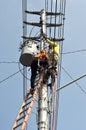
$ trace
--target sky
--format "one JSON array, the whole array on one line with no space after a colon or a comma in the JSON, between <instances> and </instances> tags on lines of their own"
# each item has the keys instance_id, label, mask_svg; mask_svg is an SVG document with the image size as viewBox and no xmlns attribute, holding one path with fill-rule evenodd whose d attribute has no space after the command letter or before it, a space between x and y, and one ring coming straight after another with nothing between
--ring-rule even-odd
<instances>
[{"instance_id":1,"label":"sky","mask_svg":"<svg viewBox=\"0 0 86 130\"><path fill-rule=\"evenodd\" d=\"M22 37L22 2L21 0L17 0L13 1L11 0L5 1L7 0L1 0L0 3L0 57L0 130L11 130L12 125L15 119L23 99L23 79L22 75L19 71L19 68L18 63L20 55L19 48L20 43L22 40L21 35ZM73 79L77 78L82 75L86 73L86 42L85 44L86 38L86 19L85 15L86 9L86 1L84 0L77 0L75 1L71 0L67 0L66 5L65 27L64 37L65 39L63 43L62 67L61 76L61 86L69 82ZM85 124L86 118L86 77L77 82L78 86L75 83L65 88L59 92L59 107L57 125L57 130L86 130L86 122ZM36 5L35 0L32 1L30 0L30 7L34 9L37 6L40 10L42 6L43 5L39 6L43 1L44 0L40 0L42 1ZM30 122L34 119L34 125L32 126L28 126L28 128L35 129L35 125L37 128L36 121L36 117L33 113L31 120L29 120ZM83 51L78 51L81 50Z\"/></svg>"}]
</instances>

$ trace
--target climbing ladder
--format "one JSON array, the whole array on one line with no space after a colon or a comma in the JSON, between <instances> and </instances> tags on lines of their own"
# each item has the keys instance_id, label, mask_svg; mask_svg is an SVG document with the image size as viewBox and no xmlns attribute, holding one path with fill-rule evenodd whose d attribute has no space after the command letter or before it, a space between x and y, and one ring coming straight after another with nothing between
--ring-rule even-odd
<instances>
[{"instance_id":1,"label":"climbing ladder","mask_svg":"<svg viewBox=\"0 0 86 130\"><path fill-rule=\"evenodd\" d=\"M40 75L39 80L37 84L37 86L32 95L31 92L31 88L27 90L27 92L23 102L21 106L17 116L11 130L25 130L25 128L27 124L28 119L32 110L34 104L36 100L36 98L38 94L40 88L42 84L43 78L43 73L44 75L43 71Z\"/></svg>"}]
</instances>

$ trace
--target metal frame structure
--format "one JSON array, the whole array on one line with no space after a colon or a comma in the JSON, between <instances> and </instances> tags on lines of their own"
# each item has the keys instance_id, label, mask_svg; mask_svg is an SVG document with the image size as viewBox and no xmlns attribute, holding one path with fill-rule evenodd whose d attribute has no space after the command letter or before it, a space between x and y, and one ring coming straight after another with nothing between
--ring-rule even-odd
<instances>
[{"instance_id":1,"label":"metal frame structure","mask_svg":"<svg viewBox=\"0 0 86 130\"><path fill-rule=\"evenodd\" d=\"M56 130L56 109L56 104L58 99L56 99L56 91L57 83L55 82L56 83L54 87L54 85L52 85L52 79L48 79L50 80L50 84L43 84L42 80L43 82L44 71L41 73L39 73L39 77L40 77L37 82L35 92L34 90L33 96L30 96L31 94L30 88L28 91L27 88L27 78L26 80L27 74L27 67L23 66L23 75L24 73L23 80L23 96L24 100L22 104L19 112L13 125L12 130L25 130L27 125L28 119L30 115L35 102L37 95L38 97L38 130ZM64 11L65 6L63 1L66 1L64 0L60 1L63 2L59 4L59 11L58 13L57 6L57 0L56 1L55 11L54 12L51 8L51 11L45 10L47 9L43 9L40 11L28 11L27 8L27 0L22 0L22 6L23 24L23 43L24 43L29 40L32 40L40 42L40 51L44 49L45 47L45 42L44 44L42 33L47 34L47 36L51 38L52 36L52 40L56 42L63 42L64 39L63 36L64 23L65 9ZM28 32L27 33L27 28L28 24L30 26L35 26L40 28L40 36L27 36ZM40 16L40 21L38 22L28 22L27 20L27 16L28 14L32 15L36 15ZM60 53L62 50L62 44L60 46ZM51 33L53 27L53 36ZM61 69L59 64L58 63L58 68ZM55 20L52 20L53 16ZM60 71L58 73L58 75L60 75ZM51 1L51 6L52 4L52 0ZM47 4L48 4L48 0L47 0ZM50 19L50 20L47 19L51 18ZM58 20L57 18L58 16ZM49 33L50 31L50 35ZM56 36L57 34L57 38ZM45 3L46 5L46 2ZM21 121L22 120L24 121ZM52 124L49 124L50 123Z\"/></svg>"}]
</instances>

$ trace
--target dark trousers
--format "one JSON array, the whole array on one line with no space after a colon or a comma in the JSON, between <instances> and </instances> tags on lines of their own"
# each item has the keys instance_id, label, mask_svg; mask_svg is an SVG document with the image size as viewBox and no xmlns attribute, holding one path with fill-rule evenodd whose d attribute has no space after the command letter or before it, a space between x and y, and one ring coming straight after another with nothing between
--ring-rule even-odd
<instances>
[{"instance_id":1,"label":"dark trousers","mask_svg":"<svg viewBox=\"0 0 86 130\"><path fill-rule=\"evenodd\" d=\"M31 65L31 88L34 88L34 83L36 78L38 66L38 60L34 60Z\"/></svg>"},{"instance_id":2,"label":"dark trousers","mask_svg":"<svg viewBox=\"0 0 86 130\"><path fill-rule=\"evenodd\" d=\"M54 83L55 79L55 73L53 68L51 68L46 71L45 72L43 82L44 84L48 84L48 80L51 75L52 83Z\"/></svg>"},{"instance_id":3,"label":"dark trousers","mask_svg":"<svg viewBox=\"0 0 86 130\"><path fill-rule=\"evenodd\" d=\"M31 72L31 88L34 88L34 85L37 73L37 69L35 68L34 70L32 67Z\"/></svg>"},{"instance_id":4,"label":"dark trousers","mask_svg":"<svg viewBox=\"0 0 86 130\"><path fill-rule=\"evenodd\" d=\"M44 69L48 67L48 61L46 60L42 60L39 62L39 66L38 65L38 60L34 60L31 65L31 88L34 88L34 85L37 73L39 67L39 69L41 70L39 70L40 72L43 67Z\"/></svg>"}]
</instances>

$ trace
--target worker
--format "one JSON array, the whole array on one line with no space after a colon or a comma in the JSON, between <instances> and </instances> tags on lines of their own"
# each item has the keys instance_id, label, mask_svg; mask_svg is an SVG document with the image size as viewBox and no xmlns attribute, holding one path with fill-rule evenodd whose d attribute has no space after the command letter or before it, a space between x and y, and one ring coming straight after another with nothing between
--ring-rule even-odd
<instances>
[{"instance_id":1,"label":"worker","mask_svg":"<svg viewBox=\"0 0 86 130\"><path fill-rule=\"evenodd\" d=\"M57 68L59 56L59 44L55 42L54 42L46 37L47 36L43 34L44 41L49 44L49 49L48 60L48 64L49 66L44 78L43 83L46 84L48 83L48 80L51 75L52 83L53 86L55 79L55 75L59 74L58 73L58 69L57 71L58 68Z\"/></svg>"},{"instance_id":2,"label":"worker","mask_svg":"<svg viewBox=\"0 0 86 130\"><path fill-rule=\"evenodd\" d=\"M44 34L43 36L45 40L45 42L49 44L49 66L50 68L54 68L54 69L57 75L57 67L59 56L59 44L55 42L54 42L46 37Z\"/></svg>"},{"instance_id":3,"label":"worker","mask_svg":"<svg viewBox=\"0 0 86 130\"><path fill-rule=\"evenodd\" d=\"M34 56L34 59L31 64L31 87L32 91L31 89L32 92L34 89L34 85L37 73L37 71L40 67L40 70L43 66L43 68L48 67L48 60L47 62L48 58L48 55L47 55L45 50L42 50L42 51Z\"/></svg>"}]
</instances>

